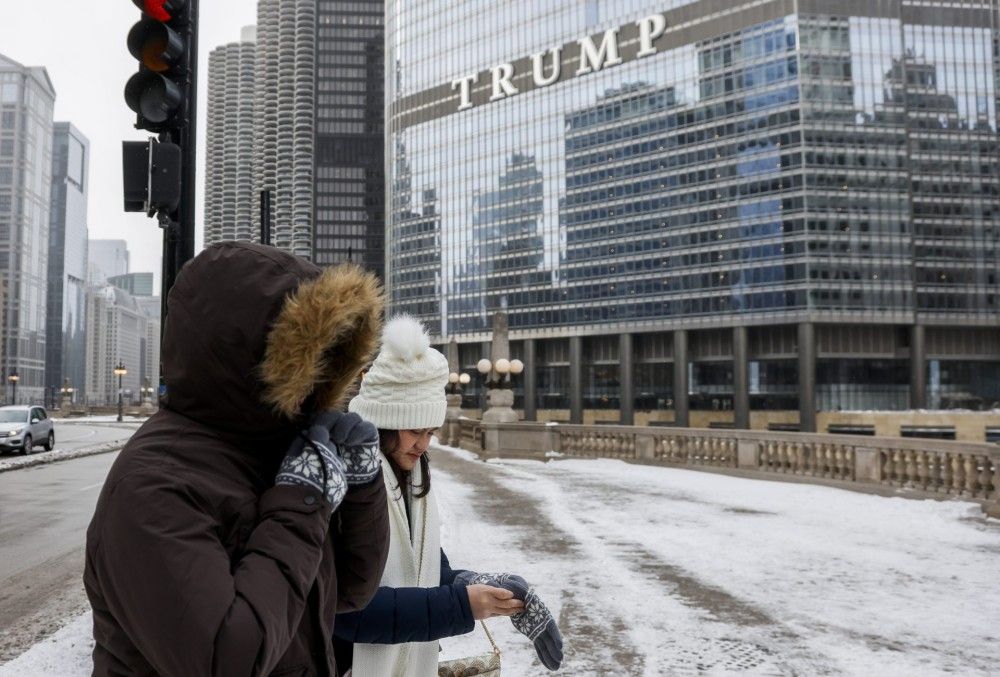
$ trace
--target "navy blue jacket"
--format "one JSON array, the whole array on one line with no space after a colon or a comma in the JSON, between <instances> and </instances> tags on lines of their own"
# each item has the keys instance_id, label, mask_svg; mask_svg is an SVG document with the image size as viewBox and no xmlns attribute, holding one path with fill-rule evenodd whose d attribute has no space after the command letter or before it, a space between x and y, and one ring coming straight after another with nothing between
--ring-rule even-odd
<instances>
[{"instance_id":1,"label":"navy blue jacket","mask_svg":"<svg viewBox=\"0 0 1000 677\"><path fill-rule=\"evenodd\" d=\"M440 586L431 588L413 587L379 587L374 597L363 610L337 614L334 626L334 644L336 651L338 669L344 670L351 665L350 657L352 643L391 644L431 641L472 632L475 624L465 585L454 583L454 579L460 570L452 570L447 557L442 548Z\"/></svg>"}]
</instances>

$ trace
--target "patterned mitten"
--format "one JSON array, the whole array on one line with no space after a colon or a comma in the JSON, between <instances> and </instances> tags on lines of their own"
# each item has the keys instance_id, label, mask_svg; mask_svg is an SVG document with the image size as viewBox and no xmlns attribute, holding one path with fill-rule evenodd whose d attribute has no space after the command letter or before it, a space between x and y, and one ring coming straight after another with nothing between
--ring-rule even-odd
<instances>
[{"instance_id":1,"label":"patterned mitten","mask_svg":"<svg viewBox=\"0 0 1000 677\"><path fill-rule=\"evenodd\" d=\"M317 415L309 429L309 436L324 437L335 446L346 467L345 472L348 484L352 486L367 484L376 478L380 469L378 432L374 425L364 420L357 413L345 413L333 410L329 410Z\"/></svg>"},{"instance_id":2,"label":"patterned mitten","mask_svg":"<svg viewBox=\"0 0 1000 677\"><path fill-rule=\"evenodd\" d=\"M290 485L310 487L324 494L334 511L339 506L347 491L347 480L345 476L345 464L332 449L327 436L314 437L306 433L294 441L282 462L275 479L275 485Z\"/></svg>"},{"instance_id":3,"label":"patterned mitten","mask_svg":"<svg viewBox=\"0 0 1000 677\"><path fill-rule=\"evenodd\" d=\"M550 670L559 669L563 656L563 639L553 616L524 578L514 574L504 573L492 573L480 574L470 571L461 571L454 580L464 585L483 584L510 590L517 599L524 601L526 610L510 617L514 627L532 642L540 661Z\"/></svg>"}]
</instances>

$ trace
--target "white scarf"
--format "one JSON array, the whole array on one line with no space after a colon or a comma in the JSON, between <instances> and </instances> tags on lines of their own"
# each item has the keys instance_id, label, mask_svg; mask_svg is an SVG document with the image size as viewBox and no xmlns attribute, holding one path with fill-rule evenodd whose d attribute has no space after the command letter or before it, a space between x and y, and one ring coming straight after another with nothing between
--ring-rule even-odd
<instances>
[{"instance_id":1,"label":"white scarf","mask_svg":"<svg viewBox=\"0 0 1000 677\"><path fill-rule=\"evenodd\" d=\"M379 585L393 587L437 587L440 583L440 524L438 511L433 491L421 498L413 498L412 494L421 492L423 477L419 463L410 474L410 486L401 488L397 486L396 477L387 459L381 455L383 474L389 501L390 546L385 570ZM437 677L439 646L437 641L391 645L354 643L352 677ZM411 518L409 522L401 491L408 491Z\"/></svg>"}]
</instances>

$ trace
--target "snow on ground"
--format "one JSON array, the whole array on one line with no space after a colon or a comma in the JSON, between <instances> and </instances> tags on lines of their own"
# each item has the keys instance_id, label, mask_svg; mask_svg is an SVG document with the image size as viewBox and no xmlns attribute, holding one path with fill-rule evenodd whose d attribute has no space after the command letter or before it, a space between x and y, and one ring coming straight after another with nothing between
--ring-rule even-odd
<instances>
[{"instance_id":1,"label":"snow on ground","mask_svg":"<svg viewBox=\"0 0 1000 677\"><path fill-rule=\"evenodd\" d=\"M10 470L25 468L55 461L62 461L121 449L132 433L128 431L137 429L146 419L127 418L122 422L116 422L116 416L98 416L67 419L56 419L56 426L78 423L86 425L97 425L102 428L121 428L123 432L121 440L82 447L76 447L71 449L57 448L51 451L39 453L34 452L26 456L11 454L0 457L0 473Z\"/></svg>"},{"instance_id":2,"label":"snow on ground","mask_svg":"<svg viewBox=\"0 0 1000 677\"><path fill-rule=\"evenodd\" d=\"M138 425L146 421L148 417L124 416L122 421L118 422L116 413L109 415L101 415L89 416L71 417L55 419L58 423L114 423L122 425L132 424Z\"/></svg>"},{"instance_id":3,"label":"snow on ground","mask_svg":"<svg viewBox=\"0 0 1000 677\"><path fill-rule=\"evenodd\" d=\"M56 461L61 461L120 450L128 439L120 440L70 449L61 449L57 448L47 452L36 453L26 456L5 456L0 459L0 472L19 469Z\"/></svg>"},{"instance_id":4,"label":"snow on ground","mask_svg":"<svg viewBox=\"0 0 1000 677\"><path fill-rule=\"evenodd\" d=\"M576 592L566 582L584 586L589 605L606 611L609 635L615 621L627 628L619 637L644 653L641 670L622 670L631 674L723 673L747 670L761 674L986 674L995 671L1000 657L1000 588L995 584L1000 552L1000 522L984 519L977 505L956 501L940 502L878 497L823 487L751 480L683 470L634 465L612 460L571 460L548 463L509 460L489 463L508 489L540 503L541 510L579 550L574 569L504 547L511 534L463 521L460 515L479 500L473 490L441 481L446 529L444 543L454 564L474 568L482 561L526 575L558 616L558 600ZM586 674L616 673L613 662ZM514 674L538 674L538 667L514 670Z\"/></svg>"},{"instance_id":5,"label":"snow on ground","mask_svg":"<svg viewBox=\"0 0 1000 677\"><path fill-rule=\"evenodd\" d=\"M978 505L956 501L921 501L873 496L824 487L744 479L685 470L634 465L612 460L474 461L468 452L436 450L432 477L442 512L443 545L455 568L522 573L560 621L566 643L565 673L574 675L771 674L987 675L1000 663L1000 586L996 585L1000 547L1000 521L982 519ZM90 618L86 614L0 669L0 676L89 675ZM503 651L504 675L545 675L529 643L503 617L487 621ZM443 641L443 659L489 652L489 644L480 630Z\"/></svg>"},{"instance_id":6,"label":"snow on ground","mask_svg":"<svg viewBox=\"0 0 1000 677\"><path fill-rule=\"evenodd\" d=\"M91 675L93 668L91 653L93 647L91 615L89 612L74 619L70 619L68 623L47 639L36 644L15 659L0 666L0 677L70 677Z\"/></svg>"}]
</instances>

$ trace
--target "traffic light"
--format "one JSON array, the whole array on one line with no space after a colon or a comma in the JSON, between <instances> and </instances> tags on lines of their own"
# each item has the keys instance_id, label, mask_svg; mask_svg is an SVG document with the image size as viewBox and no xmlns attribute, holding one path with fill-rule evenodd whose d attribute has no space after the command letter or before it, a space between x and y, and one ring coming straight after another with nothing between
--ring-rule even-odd
<instances>
[{"instance_id":1,"label":"traffic light","mask_svg":"<svg viewBox=\"0 0 1000 677\"><path fill-rule=\"evenodd\" d=\"M143 12L142 18L130 30L127 40L128 51L140 62L139 71L130 78L125 87L125 101L137 115L135 127L155 132L170 132L186 127L194 113L190 103L193 88L194 46L195 35L191 0L132 0Z\"/></svg>"},{"instance_id":2,"label":"traffic light","mask_svg":"<svg viewBox=\"0 0 1000 677\"><path fill-rule=\"evenodd\" d=\"M151 216L160 211L170 213L177 209L181 198L181 150L179 146L170 142L161 143L152 138L145 141L123 141L124 211L142 211Z\"/></svg>"},{"instance_id":3,"label":"traffic light","mask_svg":"<svg viewBox=\"0 0 1000 677\"><path fill-rule=\"evenodd\" d=\"M131 0L142 12L141 18L131 29L127 37L127 49L139 63L138 71L126 83L124 93L125 102L136 115L135 127L153 132L158 138L123 142L124 207L126 211L144 211L149 216L156 216L163 231L163 257L162 298L166 299L181 267L194 256L196 155L198 22L199 0ZM165 306L161 311L161 327L165 325Z\"/></svg>"}]
</instances>

